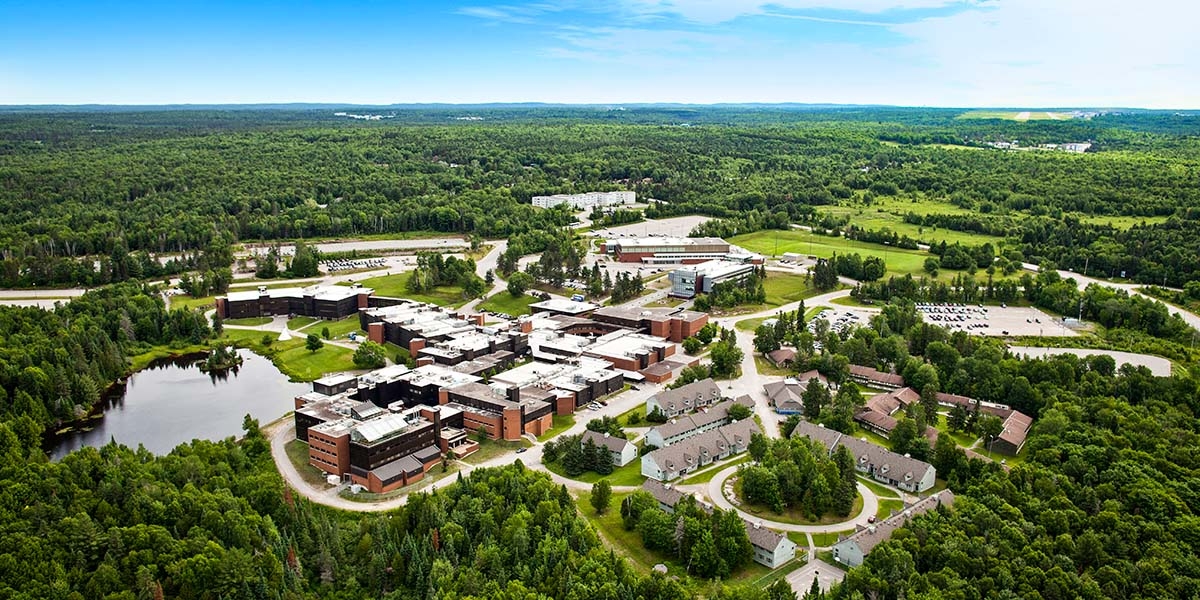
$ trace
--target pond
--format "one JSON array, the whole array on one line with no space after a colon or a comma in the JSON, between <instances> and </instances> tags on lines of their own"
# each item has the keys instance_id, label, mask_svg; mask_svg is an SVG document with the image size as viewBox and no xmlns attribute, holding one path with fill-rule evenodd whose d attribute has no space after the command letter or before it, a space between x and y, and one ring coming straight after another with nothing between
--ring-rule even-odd
<instances>
[{"instance_id":1,"label":"pond","mask_svg":"<svg viewBox=\"0 0 1200 600\"><path fill-rule=\"evenodd\" d=\"M219 440L229 436L241 436L244 416L249 414L265 426L294 408L294 397L310 390L308 384L290 382L269 360L244 350L238 350L244 360L240 367L217 373L203 373L198 366L202 354L160 360L132 375L124 385L114 385L106 394L92 419L81 422L73 431L47 437L45 448L54 460L85 446L101 447L113 439L132 448L141 444L154 454L167 454L177 445L196 439Z\"/></svg>"}]
</instances>

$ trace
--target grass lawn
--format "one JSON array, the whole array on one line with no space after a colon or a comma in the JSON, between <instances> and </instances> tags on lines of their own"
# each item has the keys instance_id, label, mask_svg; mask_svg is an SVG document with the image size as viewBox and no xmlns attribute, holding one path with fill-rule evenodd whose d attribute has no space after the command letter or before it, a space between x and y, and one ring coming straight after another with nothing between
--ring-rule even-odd
<instances>
[{"instance_id":1,"label":"grass lawn","mask_svg":"<svg viewBox=\"0 0 1200 600\"><path fill-rule=\"evenodd\" d=\"M856 424L855 429L854 437L861 439L865 438L870 442L885 448L890 449L891 445L888 439L872 431L866 429ZM875 394L864 391L863 394L865 398Z\"/></svg>"},{"instance_id":2,"label":"grass lawn","mask_svg":"<svg viewBox=\"0 0 1200 600\"><path fill-rule=\"evenodd\" d=\"M305 333L320 333L324 327L328 327L331 335L331 339L336 339L345 337L352 332L356 332L363 333L360 327L359 316L355 314L336 321L327 321L324 325L318 324L308 328Z\"/></svg>"},{"instance_id":3,"label":"grass lawn","mask_svg":"<svg viewBox=\"0 0 1200 600\"><path fill-rule=\"evenodd\" d=\"M686 566L670 555L648 550L642 544L640 534L635 530L625 531L620 513L620 504L629 494L613 494L608 508L604 514L598 515L590 503L590 492L583 492L576 497L576 503L581 515L589 520L602 538L619 553L630 559L631 563L643 573L647 573L657 564L661 563L668 567L668 575L685 578L685 586L687 581ZM780 569L772 571L752 561L729 577L726 582L740 584L767 585L776 577L781 576L803 565L803 561L797 560ZM696 580L699 585L704 580Z\"/></svg>"},{"instance_id":4,"label":"grass lawn","mask_svg":"<svg viewBox=\"0 0 1200 600\"><path fill-rule=\"evenodd\" d=\"M353 350L328 344L313 353L304 347L304 340L293 340L282 344L296 342L295 346L279 350L272 360L278 365L282 363L281 370L293 378L302 381L311 381L331 372L346 371L357 369L352 360Z\"/></svg>"},{"instance_id":5,"label":"grass lawn","mask_svg":"<svg viewBox=\"0 0 1200 600\"><path fill-rule=\"evenodd\" d=\"M575 424L576 420L573 415L560 415L556 414L552 416L553 422L552 427L538 438L539 442L543 442L558 435Z\"/></svg>"},{"instance_id":6,"label":"grass lawn","mask_svg":"<svg viewBox=\"0 0 1200 600\"><path fill-rule=\"evenodd\" d=\"M959 432L955 433L950 431L947 421L946 415L939 414L938 422L935 424L935 428L941 433L946 433L953 439L958 446L965 448L970 447L979 437L971 433Z\"/></svg>"},{"instance_id":7,"label":"grass lawn","mask_svg":"<svg viewBox=\"0 0 1200 600\"><path fill-rule=\"evenodd\" d=\"M898 491L875 481L869 478L860 475L858 478L858 482L863 484L871 490L882 499L885 498L900 498Z\"/></svg>"},{"instance_id":8,"label":"grass lawn","mask_svg":"<svg viewBox=\"0 0 1200 600\"><path fill-rule=\"evenodd\" d=\"M780 376L786 376L795 373L790 369L777 367L769 360L755 351L754 356L755 365L759 374L763 375Z\"/></svg>"},{"instance_id":9,"label":"grass lawn","mask_svg":"<svg viewBox=\"0 0 1200 600\"><path fill-rule=\"evenodd\" d=\"M530 310L529 305L539 301L538 299L525 294L515 298L505 290L488 298L477 306L477 310L482 311L488 311L507 314L511 316L518 316L530 314Z\"/></svg>"},{"instance_id":10,"label":"grass lawn","mask_svg":"<svg viewBox=\"0 0 1200 600\"><path fill-rule=\"evenodd\" d=\"M898 499L881 499L879 502L879 507L876 513L877 520L882 520L891 516L892 511L899 512L903 511L904 507L903 501Z\"/></svg>"},{"instance_id":11,"label":"grass lawn","mask_svg":"<svg viewBox=\"0 0 1200 600\"><path fill-rule=\"evenodd\" d=\"M623 413L618 415L617 420L620 425L624 427L634 426L639 427L643 427L648 425L653 426L654 424L645 422L645 416L646 412L644 403L639 403L638 405ZM638 415L638 421L630 425L629 420L632 415Z\"/></svg>"},{"instance_id":12,"label":"grass lawn","mask_svg":"<svg viewBox=\"0 0 1200 600\"><path fill-rule=\"evenodd\" d=\"M830 546L837 542L839 535L844 536L848 536L853 534L855 530L853 529L848 529L850 530L825 533L813 533L812 536L814 545L819 548Z\"/></svg>"},{"instance_id":13,"label":"grass lawn","mask_svg":"<svg viewBox=\"0 0 1200 600\"><path fill-rule=\"evenodd\" d=\"M750 454L744 454L735 459L720 463L695 473L684 479L679 483L686 484L705 484L711 481L716 474L727 467L734 466L750 461Z\"/></svg>"},{"instance_id":14,"label":"grass lawn","mask_svg":"<svg viewBox=\"0 0 1200 600\"><path fill-rule=\"evenodd\" d=\"M804 276L773 273L769 273L764 282L764 286L766 294L766 304L774 306L781 306L813 297L825 292L806 282Z\"/></svg>"},{"instance_id":15,"label":"grass lawn","mask_svg":"<svg viewBox=\"0 0 1200 600\"><path fill-rule=\"evenodd\" d=\"M287 341L277 341L277 333L252 330L227 329L218 342L249 349L256 353L268 358L284 373L295 381L310 381L331 372L356 370L352 360L353 351L328 344L316 352L311 352L305 348L305 339L299 336ZM262 345L264 335L274 341L269 345Z\"/></svg>"},{"instance_id":16,"label":"grass lawn","mask_svg":"<svg viewBox=\"0 0 1200 600\"><path fill-rule=\"evenodd\" d=\"M856 495L855 501L849 514L845 517L838 516L831 513L823 515L818 520L809 520L799 509L785 508L784 513L777 513L764 506L751 504L745 501L741 488L740 478L734 485L734 493L743 503L738 507L747 513L775 521L803 525L818 525L837 524L856 517L863 510L863 498L861 494Z\"/></svg>"},{"instance_id":17,"label":"grass lawn","mask_svg":"<svg viewBox=\"0 0 1200 600\"><path fill-rule=\"evenodd\" d=\"M873 256L884 259L889 274L912 274L918 277L923 271L924 260L931 255L923 251L896 248L837 237L817 235L801 230L789 231L762 231L736 236L727 241L760 254L771 255L775 252L777 236L779 253L793 252L806 256L815 256L821 258L829 258L836 254L858 253L864 257ZM768 276L767 283L772 279Z\"/></svg>"},{"instance_id":18,"label":"grass lawn","mask_svg":"<svg viewBox=\"0 0 1200 600\"><path fill-rule=\"evenodd\" d=\"M208 296L199 298L195 298L185 295L170 296L170 308L202 309L206 310L215 306L215 296Z\"/></svg>"},{"instance_id":19,"label":"grass lawn","mask_svg":"<svg viewBox=\"0 0 1200 600\"><path fill-rule=\"evenodd\" d=\"M462 295L462 288L457 286L440 286L431 291L418 294L408 291L407 284L412 274L411 270L402 273L364 279L359 282L365 287L372 288L377 296L405 298L444 306L458 307L468 301ZM350 285L350 282L342 282L337 285Z\"/></svg>"},{"instance_id":20,"label":"grass lawn","mask_svg":"<svg viewBox=\"0 0 1200 600\"><path fill-rule=\"evenodd\" d=\"M320 320L312 317L301 316L290 319L287 324L288 328L294 331L299 330Z\"/></svg>"},{"instance_id":21,"label":"grass lawn","mask_svg":"<svg viewBox=\"0 0 1200 600\"><path fill-rule=\"evenodd\" d=\"M773 317L761 317L757 318L745 319L735 323L735 329L747 332L753 332L766 320Z\"/></svg>"},{"instance_id":22,"label":"grass lawn","mask_svg":"<svg viewBox=\"0 0 1200 600\"><path fill-rule=\"evenodd\" d=\"M607 479L612 486L640 486L646 478L640 472L641 459L635 459L625 466L617 468L610 474L605 476L589 471L575 477L571 477L565 474L560 463L551 463L545 465L547 469L558 475L586 483L593 484L603 479Z\"/></svg>"},{"instance_id":23,"label":"grass lawn","mask_svg":"<svg viewBox=\"0 0 1200 600\"><path fill-rule=\"evenodd\" d=\"M478 464L497 457L507 453L511 453L514 461L521 457L514 452L519 448L533 446L528 440L513 441L495 440L487 439L480 443L480 449L463 459L464 463Z\"/></svg>"},{"instance_id":24,"label":"grass lawn","mask_svg":"<svg viewBox=\"0 0 1200 600\"><path fill-rule=\"evenodd\" d=\"M251 318L230 319L224 320L223 323L228 325L243 326L259 326L267 324L271 322L273 318L267 317L249 317Z\"/></svg>"},{"instance_id":25,"label":"grass lawn","mask_svg":"<svg viewBox=\"0 0 1200 600\"><path fill-rule=\"evenodd\" d=\"M296 439L285 443L285 450L289 459L304 480L308 483L315 486L319 489L323 489L327 484L326 480L327 474L309 463L309 445L301 440Z\"/></svg>"}]
</instances>

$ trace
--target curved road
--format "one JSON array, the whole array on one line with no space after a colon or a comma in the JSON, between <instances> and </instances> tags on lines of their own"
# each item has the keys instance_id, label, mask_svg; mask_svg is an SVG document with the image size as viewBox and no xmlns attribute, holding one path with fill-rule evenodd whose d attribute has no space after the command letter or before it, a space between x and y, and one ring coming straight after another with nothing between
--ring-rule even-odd
<instances>
[{"instance_id":1,"label":"curved road","mask_svg":"<svg viewBox=\"0 0 1200 600\"><path fill-rule=\"evenodd\" d=\"M800 525L775 521L748 513L735 506L723 495L722 488L725 481L736 472L740 465L736 465L720 470L707 485L707 494L716 506L724 510L735 510L745 519L752 522L760 522L769 528L804 533L826 533L847 530L854 527L868 525L870 518L878 513L879 503L876 494L861 482L857 482L857 489L863 498L863 508L856 517L839 523L823 525Z\"/></svg>"}]
</instances>

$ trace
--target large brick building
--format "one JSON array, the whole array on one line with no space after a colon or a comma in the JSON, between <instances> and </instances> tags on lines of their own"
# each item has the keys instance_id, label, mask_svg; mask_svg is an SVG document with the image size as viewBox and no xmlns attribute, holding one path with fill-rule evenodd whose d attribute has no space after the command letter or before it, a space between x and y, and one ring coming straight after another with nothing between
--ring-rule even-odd
<instances>
[{"instance_id":1,"label":"large brick building","mask_svg":"<svg viewBox=\"0 0 1200 600\"><path fill-rule=\"evenodd\" d=\"M615 260L621 262L639 262L649 264L692 264L720 258L730 255L731 245L718 238L645 237L645 238L611 239L601 245L601 252L612 255Z\"/></svg>"},{"instance_id":2,"label":"large brick building","mask_svg":"<svg viewBox=\"0 0 1200 600\"><path fill-rule=\"evenodd\" d=\"M517 442L526 432L539 437L552 427L556 395L551 391L537 387L517 388L502 388L476 382L443 389L441 403L453 405L463 411L463 425L469 432L484 429L491 438Z\"/></svg>"},{"instance_id":3,"label":"large brick building","mask_svg":"<svg viewBox=\"0 0 1200 600\"><path fill-rule=\"evenodd\" d=\"M262 285L258 290L233 292L216 299L216 311L223 318L251 318L280 315L295 315L334 320L345 318L368 306L373 290L368 288L339 286L319 286L269 289Z\"/></svg>"},{"instance_id":4,"label":"large brick building","mask_svg":"<svg viewBox=\"0 0 1200 600\"><path fill-rule=\"evenodd\" d=\"M591 319L595 321L627 328L643 332L653 336L665 338L677 343L695 334L708 323L708 314L680 309L613 306L599 309L592 313Z\"/></svg>"}]
</instances>

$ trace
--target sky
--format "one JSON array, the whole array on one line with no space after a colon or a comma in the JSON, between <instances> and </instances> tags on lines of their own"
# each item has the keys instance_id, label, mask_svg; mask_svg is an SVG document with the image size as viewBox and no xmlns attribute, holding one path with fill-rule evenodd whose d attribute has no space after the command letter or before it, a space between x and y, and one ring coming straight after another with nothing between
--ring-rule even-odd
<instances>
[{"instance_id":1,"label":"sky","mask_svg":"<svg viewBox=\"0 0 1200 600\"><path fill-rule=\"evenodd\" d=\"M0 0L0 104L178 104L320 102L365 104L525 102L616 104L649 102L716 103L759 102L841 103L968 107L1102 107L1197 108L1200 103L1200 2L1189 0L717 0L540 0L387 2L374 0L202 1Z\"/></svg>"}]
</instances>

